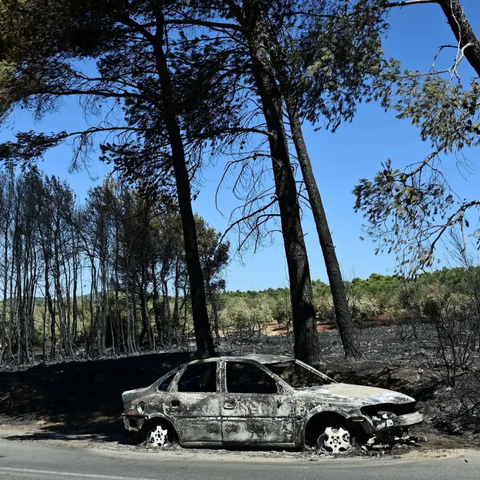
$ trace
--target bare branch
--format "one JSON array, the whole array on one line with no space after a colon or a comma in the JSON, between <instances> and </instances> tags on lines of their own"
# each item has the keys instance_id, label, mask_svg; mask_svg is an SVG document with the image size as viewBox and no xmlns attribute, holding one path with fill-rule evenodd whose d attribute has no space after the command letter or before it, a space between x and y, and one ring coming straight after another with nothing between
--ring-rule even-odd
<instances>
[{"instance_id":1,"label":"bare branch","mask_svg":"<svg viewBox=\"0 0 480 480\"><path fill-rule=\"evenodd\" d=\"M220 243L224 241L224 239L229 232L234 228L243 222L244 222L249 219L253 218L257 216L261 213L266 211L269 208L275 204L276 204L277 200L276 197L274 200L251 213L237 220L230 225L229 226L223 234L220 240ZM269 216L273 216L273 213L272 215Z\"/></svg>"},{"instance_id":2,"label":"bare branch","mask_svg":"<svg viewBox=\"0 0 480 480\"><path fill-rule=\"evenodd\" d=\"M462 226L462 232L465 239L463 222L463 218L467 210L471 208L480 206L480 200L475 200L464 204L451 215L444 224L440 226L436 233L436 235L430 245L429 257L433 256L436 246L436 245L447 229L451 227L460 222L461 222ZM463 242L466 243L466 241Z\"/></svg>"}]
</instances>

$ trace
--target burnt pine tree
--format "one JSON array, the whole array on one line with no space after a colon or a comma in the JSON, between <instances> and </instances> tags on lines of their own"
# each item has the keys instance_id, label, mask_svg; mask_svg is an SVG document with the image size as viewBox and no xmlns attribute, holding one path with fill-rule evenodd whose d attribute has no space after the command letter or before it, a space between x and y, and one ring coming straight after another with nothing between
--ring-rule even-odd
<instances>
[{"instance_id":1,"label":"burnt pine tree","mask_svg":"<svg viewBox=\"0 0 480 480\"><path fill-rule=\"evenodd\" d=\"M368 8L379 4L374 0L362 0L355 2L325 2L321 4L309 1L293 4L272 2L268 7L268 17L269 44L271 56L274 60L278 81L281 88L290 126L290 131L310 203L325 263L334 305L337 326L341 337L346 357L361 358L362 354L354 330L341 272L322 199L314 174L306 143L303 136L302 121L307 120L315 124L323 120L334 131L341 121L352 121L358 99L372 94L370 78L378 72L382 61L380 35L385 26L379 19L380 13ZM298 23L303 24L300 30L293 27Z\"/></svg>"},{"instance_id":2,"label":"burnt pine tree","mask_svg":"<svg viewBox=\"0 0 480 480\"><path fill-rule=\"evenodd\" d=\"M214 355L215 353L208 316L205 291L198 247L196 228L191 202L190 181L180 126L178 121L171 79L165 51L165 18L162 10L155 13L156 28L153 34L144 33L152 45L155 62L160 81L161 91L161 100L163 104L165 125L171 149L173 168L175 175L179 209L182 221L187 267L190 283L192 302L192 310L199 356Z\"/></svg>"},{"instance_id":3,"label":"burnt pine tree","mask_svg":"<svg viewBox=\"0 0 480 480\"><path fill-rule=\"evenodd\" d=\"M158 160L165 172L170 167L179 178L176 185L181 209L190 201L188 189L181 181L188 173L177 114L178 97L174 98L167 57L164 50L168 21L159 5L144 1L134 7L124 2L61 3L55 11L41 8L37 2L22 3L22 12L16 12L12 22L5 22L4 45L21 45L22 33L39 50L31 62L24 61L35 53L35 49L19 51L12 47L10 51L9 68L3 72L7 86L3 100L4 111L18 100L19 85L24 88L20 99L37 99L35 105L40 112L56 97L71 94L84 94L99 98L125 100L127 111L127 126L118 129L127 134L142 134L141 141L134 145L123 145L123 149L106 145L109 155L136 157L136 165L126 168L144 172L145 164L138 165L138 158L142 159L168 144L172 151ZM265 49L256 51L260 41L256 9L253 3L246 8L249 26L245 32L254 66L252 70L258 82L267 122L277 138L270 135L270 145L274 160L273 166L284 234L291 281L297 356L311 363L317 360L318 346L307 256L301 226L295 180L292 173L286 136L283 125L281 99ZM21 134L17 143L5 145L3 149L4 157L29 161L36 158L48 147L65 138L67 134L61 133L53 136ZM213 344L208 326L204 297L203 280L198 269L199 276L189 271L193 290L203 292L192 302L195 309L202 304L202 313L194 312L199 354L213 353ZM101 78L86 78L85 72L74 72L72 58L100 57L97 63ZM185 231L187 253L193 250L194 237ZM53 23L57 26L54 30L45 26ZM93 133L94 128L82 136Z\"/></svg>"},{"instance_id":4,"label":"burnt pine tree","mask_svg":"<svg viewBox=\"0 0 480 480\"><path fill-rule=\"evenodd\" d=\"M402 7L411 5L426 4L436 4L440 6L457 41L459 49L463 52L466 58L479 77L480 75L480 43L473 28L470 23L461 4L460 0L420 0L422 1L408 0L399 1L391 0L384 0L381 5L387 9L395 7Z\"/></svg>"},{"instance_id":5,"label":"burnt pine tree","mask_svg":"<svg viewBox=\"0 0 480 480\"><path fill-rule=\"evenodd\" d=\"M295 357L310 364L318 362L319 347L308 258L300 216L300 209L295 180L292 170L287 136L283 120L283 101L269 53L266 47L268 43L267 32L262 17L260 3L256 0L244 0L240 6L231 0L227 2L232 13L241 27L246 42L251 63L251 70L269 133L268 139L272 161L272 166L275 184L275 191L279 207L284 244L289 274L294 334L295 338L294 351Z\"/></svg>"},{"instance_id":6,"label":"burnt pine tree","mask_svg":"<svg viewBox=\"0 0 480 480\"><path fill-rule=\"evenodd\" d=\"M379 37L383 27L378 21L381 12L370 11L372 6L378 6L379 0L360 0L356 2L268 2L258 0L254 2L228 2L229 8L228 14L218 5L219 14L236 21L236 25L215 24L217 29L230 30L229 35L236 44L237 65L243 65L243 70L236 75L244 78L243 89L246 85L253 90L252 95L260 95L270 139L272 145L272 129L277 128L277 138L291 135L308 193L328 273L334 301L337 323L347 357L358 358L361 354L352 323L340 269L322 201L303 136L301 121L306 119L314 123L324 119L335 129L342 120L352 120L358 98L371 92L370 77L378 71L381 51ZM265 106L266 99L274 95L282 131L272 124L272 108ZM261 38L257 43L265 53L259 63L259 55L250 54L260 51L247 39L260 24ZM247 19L247 11L254 11L255 27L250 28ZM271 88L266 90L265 85L269 74ZM263 76L259 75L259 64L267 74ZM265 217L265 210L260 208L256 212ZM289 129L284 120L284 114L288 115ZM230 82L233 86L239 84L238 79ZM280 205L281 218L286 217ZM253 161L257 160L257 154L252 154Z\"/></svg>"},{"instance_id":7,"label":"burnt pine tree","mask_svg":"<svg viewBox=\"0 0 480 480\"><path fill-rule=\"evenodd\" d=\"M467 18L459 0L437 0L437 2L441 7L454 34L457 40L459 48L464 52L465 56L480 78L480 43L470 23Z\"/></svg>"},{"instance_id":8,"label":"burnt pine tree","mask_svg":"<svg viewBox=\"0 0 480 480\"><path fill-rule=\"evenodd\" d=\"M214 355L214 349L208 317L205 291L197 244L195 224L191 205L190 170L194 165L188 163L183 143L177 99L174 94L167 56L168 52L166 14L175 14L175 6L168 2L164 4L160 2L90 1L79 3L74 1L50 2L47 6L42 2L28 0L20 4L13 2L2 6L0 18L0 54L2 61L0 68L0 118L5 118L13 108L22 105L33 110L40 117L54 107L59 99L74 95L84 97L86 106L98 112L99 107L107 106L110 111L118 106L124 107L125 124L112 125L107 115L96 125L81 132L57 132L51 135L28 133L17 134L17 143L9 142L1 146L0 158L22 163L35 162L47 149L72 136L78 139L78 154L90 145L92 136L97 133L114 132L120 140L121 147L107 145L104 152L123 157L129 164L126 168L131 176L145 174L156 175L160 182L172 174L182 220L187 265L191 290L194 325L199 356ZM81 59L95 61L98 73L79 69Z\"/></svg>"},{"instance_id":9,"label":"burnt pine tree","mask_svg":"<svg viewBox=\"0 0 480 480\"><path fill-rule=\"evenodd\" d=\"M281 92L276 81L274 68L264 44L266 32L258 2L227 2L227 9L222 2L206 2L194 3L189 17L175 19L183 28L171 51L182 80L177 87L186 97L193 90L195 97L208 97L209 101L199 102L196 98L186 107L190 109L188 117L195 119L184 123L190 137L212 141L212 150L221 150L225 144L237 146L239 155L248 171L249 158L253 163L260 158L267 158L271 163L274 185L273 193L260 195L263 199L268 198L266 205L246 216L252 219L256 216L270 218L273 212L267 212L268 208L278 206L276 213L280 220L289 273L295 334L295 356L310 363L317 362L319 350L308 261L300 218L300 208L285 127ZM242 154L246 142L245 137L259 134L269 145L261 155ZM250 179L253 184L262 182L255 176ZM255 203L255 197L246 201ZM262 116L267 126L262 125Z\"/></svg>"},{"instance_id":10,"label":"burnt pine tree","mask_svg":"<svg viewBox=\"0 0 480 480\"><path fill-rule=\"evenodd\" d=\"M306 118L315 123L321 117L336 125L343 119L351 120L359 97L368 90L369 76L378 71L379 35L382 27L377 25L377 18L382 13L368 14L372 5L379 5L376 0L360 0L352 7L343 2L288 2L229 2L227 11L216 2L201 2L204 8L198 16L183 20L183 26L197 26L189 38L182 32L185 51L194 52L181 57L183 64L195 63L195 67L184 74L184 82L200 78L212 89L218 90L219 85L227 83L230 87L219 101L224 104L229 102L235 89L241 89L242 95L248 90L246 103L260 105L258 114L252 110L250 118L259 118L262 114L266 120L271 158L278 159L278 143L272 147L273 129L277 129L277 138L284 139L291 135L309 195L326 264L335 305L337 322L347 357L359 358L361 354L352 324L339 265L322 202L303 137L301 121ZM259 63L256 46L250 47L252 35L248 28L247 11L256 8L254 23L262 29L261 40L257 42L266 53ZM250 228L258 228L267 216L268 204L255 210L246 208L244 212ZM237 116L231 115L231 128L219 129L224 133L235 130L240 133L261 133L259 127L249 129L248 123L236 112ZM216 48L214 40L217 31L225 32L215 60L211 52ZM275 97L272 102L277 104L277 125L272 119L272 108L265 106L271 94ZM258 64L271 76L269 86L259 72ZM276 192L279 187L279 175L274 172L279 163L276 159L273 165ZM210 35L198 35L198 27L210 27ZM283 222L286 209L279 202L280 197L275 195ZM246 205L253 204L255 199L251 189L247 195ZM258 163L259 151L250 153L251 163ZM289 118L289 132L284 120L284 109ZM223 73L212 82L212 71ZM287 146L284 150L288 163L292 165ZM291 31L304 32L291 39ZM225 23L217 22L220 15L225 17ZM195 111L194 117L201 117L202 111ZM287 254L287 263L293 259ZM247 142L242 141L240 151ZM301 329L302 321L295 326ZM243 184L244 177L236 184ZM251 182L257 182L258 174Z\"/></svg>"}]
</instances>

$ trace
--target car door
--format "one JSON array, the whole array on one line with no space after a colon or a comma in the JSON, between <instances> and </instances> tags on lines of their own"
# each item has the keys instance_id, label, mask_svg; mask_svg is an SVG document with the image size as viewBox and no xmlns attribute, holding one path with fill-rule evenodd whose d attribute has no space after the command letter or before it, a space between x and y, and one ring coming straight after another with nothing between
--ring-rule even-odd
<instances>
[{"instance_id":1,"label":"car door","mask_svg":"<svg viewBox=\"0 0 480 480\"><path fill-rule=\"evenodd\" d=\"M293 414L293 401L276 379L258 364L249 362L235 361L225 361L225 390L221 407L222 421L222 438L225 445L233 444L256 445L294 445Z\"/></svg>"},{"instance_id":2,"label":"car door","mask_svg":"<svg viewBox=\"0 0 480 480\"><path fill-rule=\"evenodd\" d=\"M182 444L213 445L220 445L222 440L220 410L221 396L218 389L218 377L217 361L189 364L170 390L169 401L166 407L166 412L174 421L177 427L180 440Z\"/></svg>"}]
</instances>

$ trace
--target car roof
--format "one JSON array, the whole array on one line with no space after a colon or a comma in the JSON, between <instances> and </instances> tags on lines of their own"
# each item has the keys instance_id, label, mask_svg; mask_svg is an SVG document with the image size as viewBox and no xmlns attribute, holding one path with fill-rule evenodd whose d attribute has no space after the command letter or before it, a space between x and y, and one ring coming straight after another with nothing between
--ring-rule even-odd
<instances>
[{"instance_id":1,"label":"car roof","mask_svg":"<svg viewBox=\"0 0 480 480\"><path fill-rule=\"evenodd\" d=\"M216 357L212 357L204 359L195 360L188 363L199 363L217 361L237 361L246 360L255 361L262 364L275 363L290 361L295 360L291 357L286 355L259 354L249 354L247 355L224 355Z\"/></svg>"},{"instance_id":2,"label":"car roof","mask_svg":"<svg viewBox=\"0 0 480 480\"><path fill-rule=\"evenodd\" d=\"M258 362L263 364L270 363L276 363L288 361L292 361L295 360L291 357L286 355L260 354L251 354L249 355L244 355L240 357L232 357L235 358L241 358L254 360Z\"/></svg>"}]
</instances>

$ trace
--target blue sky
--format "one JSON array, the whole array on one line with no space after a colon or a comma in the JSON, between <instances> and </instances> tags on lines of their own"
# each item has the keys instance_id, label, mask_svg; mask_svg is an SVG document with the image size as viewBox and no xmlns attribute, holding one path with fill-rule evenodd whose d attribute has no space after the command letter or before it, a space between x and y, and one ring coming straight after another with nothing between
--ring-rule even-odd
<instances>
[{"instance_id":1,"label":"blue sky","mask_svg":"<svg viewBox=\"0 0 480 480\"><path fill-rule=\"evenodd\" d=\"M354 198L351 191L360 178L372 178L382 162L390 158L397 167L421 160L429 153L428 145L421 141L417 130L408 121L396 119L393 112L385 112L376 104L361 104L353 123L341 126L334 134L305 125L305 135L345 280L355 277L367 278L371 273L393 274L395 259L393 255L374 255L375 245L368 239L361 241L363 217L353 212ZM391 11L391 27L384 45L387 54L401 60L405 68L428 70L440 45L454 44L455 40L439 5L415 5ZM278 235L274 245L261 249L258 253L244 252L241 259L234 255L236 237L232 234L232 260L227 271L227 290L256 290L288 286L288 278L282 241ZM68 168L73 149L66 144L49 153L40 167L46 174L54 174L68 181L75 190L80 201L86 196L89 188L100 183L108 168L92 156L88 172L69 173ZM4 141L17 131L33 129L49 132L64 128L68 130L78 128L85 124L83 115L73 99L53 114L34 124L25 112L15 112L4 129L0 130L0 141ZM214 196L223 165L220 160L216 166L204 171L203 189L194 204L194 209L218 230L225 231L231 207L234 203L232 196L227 190L222 190L220 196L221 213L215 209ZM312 279L327 280L324 264L310 212L305 212L304 227L310 262ZM471 150L466 154L473 165L472 178L464 179L459 175L452 160L445 160L445 166L458 190L466 197L473 197L478 183L478 150ZM472 26L480 34L480 2L476 0L461 0ZM453 58L453 50L447 50L439 61L450 62ZM462 71L464 75L473 76L473 72L466 64Z\"/></svg>"}]
</instances>

